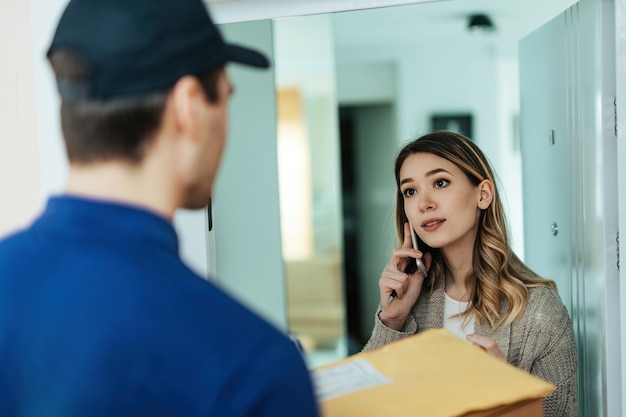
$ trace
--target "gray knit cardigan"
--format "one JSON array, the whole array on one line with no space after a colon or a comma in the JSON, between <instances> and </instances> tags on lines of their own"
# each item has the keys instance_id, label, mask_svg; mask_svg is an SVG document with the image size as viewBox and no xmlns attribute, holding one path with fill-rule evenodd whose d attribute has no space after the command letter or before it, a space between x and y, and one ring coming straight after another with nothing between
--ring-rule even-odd
<instances>
[{"instance_id":1,"label":"gray knit cardigan","mask_svg":"<svg viewBox=\"0 0 626 417\"><path fill-rule=\"evenodd\" d=\"M544 417L568 417L577 415L577 352L571 319L557 292L549 287L529 287L529 298L523 315L510 326L501 326L494 330L486 322L476 323L475 333L491 338L495 341L508 362L557 386L557 390L544 399ZM443 327L444 311L444 291L442 286L430 293L429 289L424 289L410 313L401 332L396 331L385 326L378 317L379 309L376 315L375 324L371 337L363 350L370 350L426 330ZM501 311L505 311L509 304L504 302Z\"/></svg>"}]
</instances>

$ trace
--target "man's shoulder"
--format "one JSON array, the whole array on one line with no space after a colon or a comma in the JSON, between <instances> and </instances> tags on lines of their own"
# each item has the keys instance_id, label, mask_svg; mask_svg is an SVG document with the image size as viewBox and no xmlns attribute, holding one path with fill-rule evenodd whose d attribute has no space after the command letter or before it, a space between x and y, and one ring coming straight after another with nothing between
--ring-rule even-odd
<instances>
[{"instance_id":1,"label":"man's shoulder","mask_svg":"<svg viewBox=\"0 0 626 417\"><path fill-rule=\"evenodd\" d=\"M0 238L0 265L4 262L17 259L15 257L28 250L30 246L29 241L30 241L32 232L30 227L28 228L14 231Z\"/></svg>"},{"instance_id":2,"label":"man's shoulder","mask_svg":"<svg viewBox=\"0 0 626 417\"><path fill-rule=\"evenodd\" d=\"M234 339L246 339L251 343L255 341L280 340L291 342L278 328L254 311L246 304L236 298L228 292L190 269L182 263L183 267L179 276L167 278L170 282L169 290L173 308L169 311L186 320L189 326L196 327L208 336L207 341L215 342L215 336L219 335Z\"/></svg>"},{"instance_id":3,"label":"man's shoulder","mask_svg":"<svg viewBox=\"0 0 626 417\"><path fill-rule=\"evenodd\" d=\"M14 244L18 242L29 234L33 226L28 226L28 227L12 230L5 234L0 236L0 243L3 247L7 247Z\"/></svg>"}]
</instances>

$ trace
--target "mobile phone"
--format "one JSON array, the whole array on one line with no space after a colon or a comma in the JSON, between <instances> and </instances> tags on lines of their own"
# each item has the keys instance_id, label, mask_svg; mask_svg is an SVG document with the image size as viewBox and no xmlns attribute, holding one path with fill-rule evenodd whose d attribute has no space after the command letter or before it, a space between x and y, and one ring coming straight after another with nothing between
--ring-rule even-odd
<instances>
[{"instance_id":1,"label":"mobile phone","mask_svg":"<svg viewBox=\"0 0 626 417\"><path fill-rule=\"evenodd\" d=\"M409 221L412 243L413 249L419 250L417 242L417 236L415 231L411 223ZM417 269L423 276L425 279L427 276L427 272L425 267L421 259L415 259L416 263ZM387 299L387 304L390 304L397 295L394 289L389 296L388 301Z\"/></svg>"},{"instance_id":2,"label":"mobile phone","mask_svg":"<svg viewBox=\"0 0 626 417\"><path fill-rule=\"evenodd\" d=\"M409 221L411 236L413 249L419 250L417 242L417 236L415 231L411 223ZM427 272L425 267L421 259L416 259L416 263L418 271L422 274L425 279L427 276Z\"/></svg>"}]
</instances>

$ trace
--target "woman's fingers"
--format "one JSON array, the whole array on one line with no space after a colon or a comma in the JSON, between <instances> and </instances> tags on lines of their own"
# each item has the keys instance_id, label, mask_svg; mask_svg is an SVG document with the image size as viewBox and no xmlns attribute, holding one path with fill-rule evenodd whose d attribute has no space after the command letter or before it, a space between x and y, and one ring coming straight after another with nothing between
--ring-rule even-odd
<instances>
[{"instance_id":1,"label":"woman's fingers","mask_svg":"<svg viewBox=\"0 0 626 417\"><path fill-rule=\"evenodd\" d=\"M412 245L408 223L405 223L404 228L404 237L403 242L401 247L393 251L389 263L385 269L402 271L403 272L410 258L415 256L414 250L412 247Z\"/></svg>"},{"instance_id":2,"label":"woman's fingers","mask_svg":"<svg viewBox=\"0 0 626 417\"><path fill-rule=\"evenodd\" d=\"M472 343L480 347L488 353L502 360L506 360L506 359L499 348L495 341L491 339L481 335L474 333L466 336L467 340Z\"/></svg>"},{"instance_id":3,"label":"woman's fingers","mask_svg":"<svg viewBox=\"0 0 626 417\"><path fill-rule=\"evenodd\" d=\"M387 298L394 290L396 294L393 296L398 296L402 297L405 291L408 277L407 274L396 271L392 271L384 270L379 281L379 285L382 291L382 298Z\"/></svg>"},{"instance_id":4,"label":"woman's fingers","mask_svg":"<svg viewBox=\"0 0 626 417\"><path fill-rule=\"evenodd\" d=\"M412 241L410 230L410 226L408 222L404 222L404 237L402 247L405 248L413 248Z\"/></svg>"},{"instance_id":5,"label":"woman's fingers","mask_svg":"<svg viewBox=\"0 0 626 417\"><path fill-rule=\"evenodd\" d=\"M406 266L409 261L414 261L415 258L421 259L423 255L421 252L410 247L407 247L403 247L393 250L390 260L385 269L392 271L400 271L404 272Z\"/></svg>"},{"instance_id":6,"label":"woman's fingers","mask_svg":"<svg viewBox=\"0 0 626 417\"><path fill-rule=\"evenodd\" d=\"M413 274L410 276L404 272L409 261L422 258L423 254L419 251L412 248L410 234L407 223L405 226L405 238L402 246L392 252L390 259L383 272L379 281L379 285L381 292L381 302L388 300L390 295L395 291L394 297L402 298L407 290L412 277L417 278L419 282L423 281L424 276Z\"/></svg>"},{"instance_id":7,"label":"woman's fingers","mask_svg":"<svg viewBox=\"0 0 626 417\"><path fill-rule=\"evenodd\" d=\"M393 251L389 261L381 275L379 282L382 312L378 315L385 324L397 330L401 328L407 316L417 299L419 295L424 278L421 274L414 273L410 275L404 272L409 261L414 261L422 257L422 252L413 249L409 223L404 224L404 238L401 247Z\"/></svg>"}]
</instances>

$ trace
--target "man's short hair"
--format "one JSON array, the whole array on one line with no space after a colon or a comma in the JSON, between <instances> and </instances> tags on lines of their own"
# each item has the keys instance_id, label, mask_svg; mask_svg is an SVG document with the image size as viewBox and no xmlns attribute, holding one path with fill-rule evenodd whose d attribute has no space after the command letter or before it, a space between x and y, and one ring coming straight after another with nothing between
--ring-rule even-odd
<instances>
[{"instance_id":1,"label":"man's short hair","mask_svg":"<svg viewBox=\"0 0 626 417\"><path fill-rule=\"evenodd\" d=\"M141 162L146 150L151 143L160 125L170 89L163 91L103 99L79 99L75 100L61 99L61 124L68 158L71 164L83 164L119 160L135 164ZM81 56L66 49L61 49L51 52L49 59L59 85L71 85L89 80L91 73L89 66ZM207 73L196 75L203 87L207 100L215 104L219 99L217 79L224 66L218 66Z\"/></svg>"}]
</instances>

